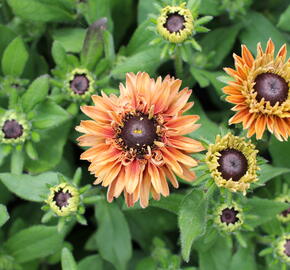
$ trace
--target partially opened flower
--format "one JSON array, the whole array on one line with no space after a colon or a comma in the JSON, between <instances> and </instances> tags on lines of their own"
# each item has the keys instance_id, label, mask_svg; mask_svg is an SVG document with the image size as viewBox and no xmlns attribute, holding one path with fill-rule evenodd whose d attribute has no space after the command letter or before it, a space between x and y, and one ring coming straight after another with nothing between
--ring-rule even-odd
<instances>
[{"instance_id":1,"label":"partially opened flower","mask_svg":"<svg viewBox=\"0 0 290 270\"><path fill-rule=\"evenodd\" d=\"M241 208L235 203L230 203L232 204L223 204L217 207L215 211L215 216L214 221L217 226L223 231L232 232L240 228L243 223L243 213Z\"/></svg>"},{"instance_id":2,"label":"partially opened flower","mask_svg":"<svg viewBox=\"0 0 290 270\"><path fill-rule=\"evenodd\" d=\"M290 133L290 96L289 92L290 80L290 61L286 60L287 52L285 43L281 48L275 58L274 53L275 48L272 40L269 40L265 52L263 51L260 42L257 46L257 56L255 59L245 45L242 45L242 57L238 56L234 54L235 64L236 69L225 68L225 70L234 80L229 82L227 86L223 88L224 93L228 94L226 100L236 105L231 109L237 113L229 120L230 124L242 123L244 129L248 129L248 138L255 134L257 139L261 139L266 128L280 140L287 140Z\"/></svg>"},{"instance_id":3,"label":"partially opened flower","mask_svg":"<svg viewBox=\"0 0 290 270\"><path fill-rule=\"evenodd\" d=\"M279 214L278 213L277 217L281 222L285 223L290 221L290 196L288 195L282 195L284 196L279 196L279 197L275 199L280 202L287 203L289 204L289 208L283 211Z\"/></svg>"},{"instance_id":4,"label":"partially opened flower","mask_svg":"<svg viewBox=\"0 0 290 270\"><path fill-rule=\"evenodd\" d=\"M80 197L79 199L79 192L77 188L70 184L64 182L56 186L50 188L50 193L46 201L46 202L54 213L59 216L67 216L73 213L76 213L78 209Z\"/></svg>"},{"instance_id":5,"label":"partially opened flower","mask_svg":"<svg viewBox=\"0 0 290 270\"><path fill-rule=\"evenodd\" d=\"M256 156L258 151L256 150L254 145L244 139L229 133L226 136L222 137L218 135L214 144L209 145L208 151L206 154L206 161L212 177L217 185L217 186L226 188L234 192L241 191L245 194L247 189L250 187L250 183L257 181L257 171L258 169Z\"/></svg>"},{"instance_id":6,"label":"partially opened flower","mask_svg":"<svg viewBox=\"0 0 290 270\"><path fill-rule=\"evenodd\" d=\"M76 129L86 134L78 138L79 146L89 146L90 148L81 155L81 159L90 161L89 171L96 176L95 184L101 183L108 188L107 198L110 202L124 192L127 205L132 207L140 198L140 206L147 207L150 193L154 199L159 199L160 195L169 196L168 179L176 189L178 184L175 174L187 181L195 180L195 174L189 169L197 165L197 161L188 154L201 151L203 147L200 142L183 136L197 129L199 125L194 123L200 118L196 115L181 115L192 107L192 102L187 103L192 92L186 88L179 92L181 81L168 76L162 81L161 76L155 81L146 73L133 74L129 73L126 78L126 85L120 84L120 97L113 95L108 97L103 92L101 96L92 96L95 106L81 106L82 111L94 120L83 121Z\"/></svg>"}]
</instances>

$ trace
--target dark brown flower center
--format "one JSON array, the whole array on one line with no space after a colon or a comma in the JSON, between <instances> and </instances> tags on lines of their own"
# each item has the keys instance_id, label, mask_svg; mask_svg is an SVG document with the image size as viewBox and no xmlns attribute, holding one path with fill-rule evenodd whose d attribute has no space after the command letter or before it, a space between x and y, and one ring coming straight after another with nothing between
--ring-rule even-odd
<instances>
[{"instance_id":1,"label":"dark brown flower center","mask_svg":"<svg viewBox=\"0 0 290 270\"><path fill-rule=\"evenodd\" d=\"M62 191L64 190L59 190L61 191L56 192L53 199L58 207L61 209L62 207L66 207L68 205L68 201L72 196L68 191L64 192Z\"/></svg>"},{"instance_id":2,"label":"dark brown flower center","mask_svg":"<svg viewBox=\"0 0 290 270\"><path fill-rule=\"evenodd\" d=\"M226 223L228 226L231 222L231 224L235 224L235 223L240 220L239 219L237 216L237 214L240 212L236 211L233 207L231 208L227 208L223 209L221 215L220 214L220 219L222 223Z\"/></svg>"},{"instance_id":3,"label":"dark brown flower center","mask_svg":"<svg viewBox=\"0 0 290 270\"><path fill-rule=\"evenodd\" d=\"M248 163L246 158L243 153L235 149L227 149L220 152L221 155L218 161L219 165L217 168L219 172L221 172L222 177L228 181L231 177L233 181L239 181L239 180L246 172L248 168Z\"/></svg>"},{"instance_id":4,"label":"dark brown flower center","mask_svg":"<svg viewBox=\"0 0 290 270\"><path fill-rule=\"evenodd\" d=\"M288 93L289 89L288 84L285 80L285 79L278 75L273 73L262 73L256 77L255 82L254 88L257 93L256 100L261 101L263 97L265 101L269 101L271 105L271 106L275 106L276 102L283 103L288 97Z\"/></svg>"},{"instance_id":5,"label":"dark brown flower center","mask_svg":"<svg viewBox=\"0 0 290 270\"><path fill-rule=\"evenodd\" d=\"M70 87L72 91L76 94L81 95L85 94L86 91L88 91L89 85L89 81L85 74L77 74L76 76L75 74L73 80L70 81Z\"/></svg>"},{"instance_id":6,"label":"dark brown flower center","mask_svg":"<svg viewBox=\"0 0 290 270\"><path fill-rule=\"evenodd\" d=\"M175 33L184 29L185 28L184 24L185 20L183 16L176 12L176 13L169 14L167 15L167 19L164 25L163 26L171 33Z\"/></svg>"},{"instance_id":7,"label":"dark brown flower center","mask_svg":"<svg viewBox=\"0 0 290 270\"><path fill-rule=\"evenodd\" d=\"M285 244L284 247L285 248L284 252L289 258L290 256L290 239L287 239Z\"/></svg>"},{"instance_id":8,"label":"dark brown flower center","mask_svg":"<svg viewBox=\"0 0 290 270\"><path fill-rule=\"evenodd\" d=\"M23 133L23 126L20 124L15 120L6 120L3 125L2 130L4 134L4 138L7 139L15 139L21 137Z\"/></svg>"},{"instance_id":9,"label":"dark brown flower center","mask_svg":"<svg viewBox=\"0 0 290 270\"><path fill-rule=\"evenodd\" d=\"M129 115L125 118L124 125L121 131L120 136L123 140L125 144L128 148L131 148L139 150L148 146L152 146L157 138L156 127L156 122L153 118L151 119L144 115L136 116Z\"/></svg>"}]
</instances>

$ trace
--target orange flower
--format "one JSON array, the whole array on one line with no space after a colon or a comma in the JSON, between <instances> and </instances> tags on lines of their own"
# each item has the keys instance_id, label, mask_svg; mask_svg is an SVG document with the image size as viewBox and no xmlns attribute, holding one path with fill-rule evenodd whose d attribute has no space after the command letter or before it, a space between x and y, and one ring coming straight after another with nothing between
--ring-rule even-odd
<instances>
[{"instance_id":1,"label":"orange flower","mask_svg":"<svg viewBox=\"0 0 290 270\"><path fill-rule=\"evenodd\" d=\"M193 106L193 102L187 103L192 91L186 88L179 92L181 81L168 76L162 81L161 76L155 81L146 73L128 73L126 77L126 85L120 84L120 96L102 94L102 96L92 95L94 106L81 106L82 111L94 120L81 121L76 130L86 134L78 138L79 146L89 146L90 148L81 155L81 159L88 160L91 164L88 169L96 178L95 184L102 183L102 186L108 187L107 198L110 203L123 192L128 206L133 206L140 198L140 204L143 208L147 207L150 193L155 200L159 199L160 195L169 196L168 179L175 188L179 188L175 174L186 181L191 181L195 180L195 174L189 169L197 165L197 161L188 154L205 150L199 141L182 136L197 129L200 125L195 123L200 117L196 115L181 115Z\"/></svg>"},{"instance_id":2,"label":"orange flower","mask_svg":"<svg viewBox=\"0 0 290 270\"><path fill-rule=\"evenodd\" d=\"M235 64L236 69L227 68L223 69L235 80L229 82L227 86L223 88L224 93L228 94L226 100L231 103L236 104L231 110L238 112L229 120L230 125L242 122L244 129L248 129L248 138L256 133L257 139L261 139L266 128L277 137L278 140L287 140L290 133L290 94L289 90L290 82L290 59L286 60L287 51L285 43L274 58L274 52L275 48L271 38L267 44L268 45L264 53L259 42L257 46L257 56L255 59L245 45L242 45L242 57L234 54Z\"/></svg>"}]
</instances>

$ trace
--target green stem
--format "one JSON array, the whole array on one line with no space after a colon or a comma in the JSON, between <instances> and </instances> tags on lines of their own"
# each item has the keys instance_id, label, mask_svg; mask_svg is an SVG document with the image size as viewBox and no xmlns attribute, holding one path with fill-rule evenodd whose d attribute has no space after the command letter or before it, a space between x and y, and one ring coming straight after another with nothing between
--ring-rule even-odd
<instances>
[{"instance_id":1,"label":"green stem","mask_svg":"<svg viewBox=\"0 0 290 270\"><path fill-rule=\"evenodd\" d=\"M180 51L179 47L176 47L176 51L175 56L174 63L176 74L177 77L181 79L183 78L183 63L181 55L181 51Z\"/></svg>"}]
</instances>

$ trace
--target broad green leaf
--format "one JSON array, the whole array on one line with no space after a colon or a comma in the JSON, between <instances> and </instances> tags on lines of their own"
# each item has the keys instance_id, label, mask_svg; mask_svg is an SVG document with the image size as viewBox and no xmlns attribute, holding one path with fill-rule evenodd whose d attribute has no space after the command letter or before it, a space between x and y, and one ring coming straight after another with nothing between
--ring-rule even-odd
<instances>
[{"instance_id":1,"label":"broad green leaf","mask_svg":"<svg viewBox=\"0 0 290 270\"><path fill-rule=\"evenodd\" d=\"M286 203L276 202L276 201L268 199L264 199L256 197L252 198L251 198L246 201L245 206L248 210L247 213L248 213L257 217L258 218L252 219L248 219L247 222L250 226L255 227L264 223L272 219L275 219L277 214L281 213L282 211L287 209L290 206Z\"/></svg>"},{"instance_id":2,"label":"broad green leaf","mask_svg":"<svg viewBox=\"0 0 290 270\"><path fill-rule=\"evenodd\" d=\"M241 24L236 24L236 25L225 27L217 28L213 30L208 33L201 39L200 44L202 47L203 51L202 51L204 55L208 55L210 53L214 52L214 56L211 60L210 62L210 66L211 68L215 68L219 66L227 55L229 55L233 47L238 34L241 28Z\"/></svg>"},{"instance_id":3,"label":"broad green leaf","mask_svg":"<svg viewBox=\"0 0 290 270\"><path fill-rule=\"evenodd\" d=\"M48 94L49 86L49 80L47 75L44 75L34 80L22 97L22 104L25 111L25 112L29 112L38 104L46 99Z\"/></svg>"},{"instance_id":4,"label":"broad green leaf","mask_svg":"<svg viewBox=\"0 0 290 270\"><path fill-rule=\"evenodd\" d=\"M278 141L272 134L269 145L269 150L273 160L273 164L277 166L287 167L290 168L289 160L290 146L290 140L281 142L282 141Z\"/></svg>"},{"instance_id":5,"label":"broad green leaf","mask_svg":"<svg viewBox=\"0 0 290 270\"><path fill-rule=\"evenodd\" d=\"M94 269L103 270L103 262L100 256L98 255L90 255L92 256L88 256L81 260L78 265L78 270L85 270Z\"/></svg>"},{"instance_id":6,"label":"broad green leaf","mask_svg":"<svg viewBox=\"0 0 290 270\"><path fill-rule=\"evenodd\" d=\"M37 176L33 176L26 174L20 175L16 175L8 173L0 173L0 179L5 186L6 186L9 191L15 194L21 198L26 200L38 202L43 202L48 195L49 191L48 185L57 185L58 181L57 173L51 172L46 172Z\"/></svg>"},{"instance_id":7,"label":"broad green leaf","mask_svg":"<svg viewBox=\"0 0 290 270\"><path fill-rule=\"evenodd\" d=\"M60 161L62 157L63 151L64 146L67 140L68 133L71 127L71 123L70 121L64 122L64 124L54 128L48 130L44 129L39 132L41 136L41 142L34 144L39 157L37 160L32 160L30 159L26 160L25 168L32 173L40 173L49 170L53 169Z\"/></svg>"},{"instance_id":8,"label":"broad green leaf","mask_svg":"<svg viewBox=\"0 0 290 270\"><path fill-rule=\"evenodd\" d=\"M275 44L276 48L280 48L286 41L285 37L273 25L265 16L259 13L251 11L247 15L246 26L239 37L240 37L241 42L245 44L252 52L256 52L256 47L258 42L261 42L262 46L265 48L267 41L271 38Z\"/></svg>"},{"instance_id":9,"label":"broad green leaf","mask_svg":"<svg viewBox=\"0 0 290 270\"><path fill-rule=\"evenodd\" d=\"M103 42L103 30L104 32L106 26L107 20L106 18L102 18L92 23L94 24L90 25L86 33L81 53L81 63L86 67L89 69L94 69L95 66L98 60L101 56L103 52L104 47Z\"/></svg>"},{"instance_id":10,"label":"broad green leaf","mask_svg":"<svg viewBox=\"0 0 290 270\"><path fill-rule=\"evenodd\" d=\"M31 21L42 22L57 22L72 21L75 17L60 5L59 6L55 0L53 4L42 0L8 0L8 3L12 9L14 14L18 16L23 19Z\"/></svg>"},{"instance_id":11,"label":"broad green leaf","mask_svg":"<svg viewBox=\"0 0 290 270\"><path fill-rule=\"evenodd\" d=\"M8 252L15 258L17 262L22 263L28 262L37 259L46 257L46 256L54 254L61 246L63 241L62 236L58 234L57 228L55 227L40 225L36 225L22 230L11 237L7 241L4 245Z\"/></svg>"},{"instance_id":12,"label":"broad green leaf","mask_svg":"<svg viewBox=\"0 0 290 270\"><path fill-rule=\"evenodd\" d=\"M0 57L2 60L2 54L5 49L8 45L16 36L16 35L11 29L6 26L0 24L0 37L1 35L0 44Z\"/></svg>"},{"instance_id":13,"label":"broad green leaf","mask_svg":"<svg viewBox=\"0 0 290 270\"><path fill-rule=\"evenodd\" d=\"M68 67L68 61L67 57L66 52L61 42L59 41L54 41L52 47L52 56L56 65L64 69L67 69Z\"/></svg>"},{"instance_id":14,"label":"broad green leaf","mask_svg":"<svg viewBox=\"0 0 290 270\"><path fill-rule=\"evenodd\" d=\"M78 270L78 268L74 258L71 252L68 248L64 247L62 250L61 255L61 262L62 270Z\"/></svg>"},{"instance_id":15,"label":"broad green leaf","mask_svg":"<svg viewBox=\"0 0 290 270\"><path fill-rule=\"evenodd\" d=\"M194 98L194 104L193 108L190 109L189 113L192 114L196 114L200 116L200 119L196 122L202 126L188 135L190 136L190 137L198 139L205 139L211 141L209 142L214 142L216 136L220 131L218 125L214 122L209 119L201 106L201 105L197 98Z\"/></svg>"},{"instance_id":16,"label":"broad green leaf","mask_svg":"<svg viewBox=\"0 0 290 270\"><path fill-rule=\"evenodd\" d=\"M0 227L4 225L8 220L9 218L9 214L5 205L1 204L0 205Z\"/></svg>"},{"instance_id":17,"label":"broad green leaf","mask_svg":"<svg viewBox=\"0 0 290 270\"><path fill-rule=\"evenodd\" d=\"M232 257L230 265L227 269L232 270L246 270L244 269L251 270L256 270L257 268L256 262L255 253L252 246L245 248L239 247L239 248L235 254Z\"/></svg>"},{"instance_id":18,"label":"broad green leaf","mask_svg":"<svg viewBox=\"0 0 290 270\"><path fill-rule=\"evenodd\" d=\"M65 122L71 119L71 115L65 110L61 107L52 101L48 100L36 106L35 111L36 113L32 120L33 126L34 128L41 129L48 129L56 127L61 125Z\"/></svg>"},{"instance_id":19,"label":"broad green leaf","mask_svg":"<svg viewBox=\"0 0 290 270\"><path fill-rule=\"evenodd\" d=\"M167 210L175 214L178 214L179 208L182 201L184 197L184 195L180 194L171 194L171 195L167 197L163 197L158 201L153 200L150 202L150 206L157 207L162 209Z\"/></svg>"},{"instance_id":20,"label":"broad green leaf","mask_svg":"<svg viewBox=\"0 0 290 270\"><path fill-rule=\"evenodd\" d=\"M136 265L136 270L156 270L157 268L156 262L150 257L146 258L145 258L138 262L137 267Z\"/></svg>"},{"instance_id":21,"label":"broad green leaf","mask_svg":"<svg viewBox=\"0 0 290 270\"><path fill-rule=\"evenodd\" d=\"M188 262L190 257L191 248L194 241L196 239L204 234L206 229L207 202L204 196L204 192L200 190L193 190L185 197L180 207L178 222L180 230L181 245L182 251L182 255L185 261Z\"/></svg>"},{"instance_id":22,"label":"broad green leaf","mask_svg":"<svg viewBox=\"0 0 290 270\"><path fill-rule=\"evenodd\" d=\"M21 37L16 37L6 48L3 54L2 61L2 70L4 74L5 75L9 75L17 77L20 77L23 72L25 66L29 56L24 43Z\"/></svg>"},{"instance_id":23,"label":"broad green leaf","mask_svg":"<svg viewBox=\"0 0 290 270\"><path fill-rule=\"evenodd\" d=\"M287 9L280 15L279 21L277 26L282 29L288 31L290 31L290 4Z\"/></svg>"},{"instance_id":24,"label":"broad green leaf","mask_svg":"<svg viewBox=\"0 0 290 270\"><path fill-rule=\"evenodd\" d=\"M144 22L144 21L148 19L148 15L151 13L153 13L152 11L154 10L151 8L155 6L153 5L157 3L157 0L140 0L138 4L138 23L139 25ZM155 8L154 12L156 10Z\"/></svg>"},{"instance_id":25,"label":"broad green leaf","mask_svg":"<svg viewBox=\"0 0 290 270\"><path fill-rule=\"evenodd\" d=\"M231 257L231 248L228 243L225 239L224 237L218 237L213 247L212 246L209 250L198 252L200 270L222 270L229 269L229 265Z\"/></svg>"},{"instance_id":26,"label":"broad green leaf","mask_svg":"<svg viewBox=\"0 0 290 270\"><path fill-rule=\"evenodd\" d=\"M133 34L126 48L126 54L128 55L132 55L147 49L150 45L149 44L151 40L155 37L156 37L153 32L147 29L150 24L150 22L146 21L141 24L138 27Z\"/></svg>"},{"instance_id":27,"label":"broad green leaf","mask_svg":"<svg viewBox=\"0 0 290 270\"><path fill-rule=\"evenodd\" d=\"M122 61L121 60L111 72L114 77L122 79L124 78L126 73L129 72L133 72L137 73L139 71L144 71L150 74L151 74L158 68L161 63L160 57L161 49L153 48L151 48L144 51L138 53L126 58Z\"/></svg>"},{"instance_id":28,"label":"broad green leaf","mask_svg":"<svg viewBox=\"0 0 290 270\"><path fill-rule=\"evenodd\" d=\"M54 40L59 42L65 50L67 52L75 53L79 53L81 51L83 43L85 36L85 29L79 28L59 28L61 29L56 29L52 34Z\"/></svg>"},{"instance_id":29,"label":"broad green leaf","mask_svg":"<svg viewBox=\"0 0 290 270\"><path fill-rule=\"evenodd\" d=\"M274 167L270 165L266 164L264 164L260 166L261 171L260 172L259 179L255 184L254 182L253 187L259 187L259 185L264 184L277 176L282 175L286 173L290 173L290 168L284 168Z\"/></svg>"},{"instance_id":30,"label":"broad green leaf","mask_svg":"<svg viewBox=\"0 0 290 270\"><path fill-rule=\"evenodd\" d=\"M131 238L129 228L126 220L123 214L120 210L117 204L110 204L105 201L101 201L96 208L96 217L98 224L98 230L96 236L96 241L101 257L110 262L119 270L123 270L127 269L127 264L132 255L132 251Z\"/></svg>"}]
</instances>

